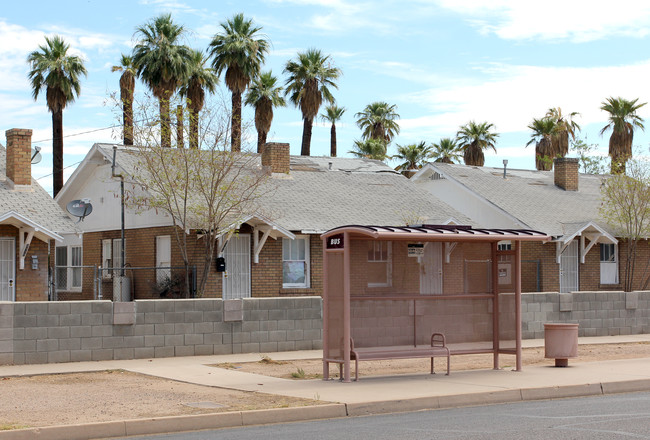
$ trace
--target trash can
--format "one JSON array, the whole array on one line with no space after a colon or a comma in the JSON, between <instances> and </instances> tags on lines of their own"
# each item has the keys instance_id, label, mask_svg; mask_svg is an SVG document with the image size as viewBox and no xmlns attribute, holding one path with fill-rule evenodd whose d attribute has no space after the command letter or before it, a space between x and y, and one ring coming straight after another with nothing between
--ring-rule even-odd
<instances>
[{"instance_id":1,"label":"trash can","mask_svg":"<svg viewBox=\"0 0 650 440\"><path fill-rule=\"evenodd\" d=\"M578 328L579 324L575 323L544 323L545 337L545 358L555 359L555 367L568 367L568 359L577 357L578 341Z\"/></svg>"}]
</instances>

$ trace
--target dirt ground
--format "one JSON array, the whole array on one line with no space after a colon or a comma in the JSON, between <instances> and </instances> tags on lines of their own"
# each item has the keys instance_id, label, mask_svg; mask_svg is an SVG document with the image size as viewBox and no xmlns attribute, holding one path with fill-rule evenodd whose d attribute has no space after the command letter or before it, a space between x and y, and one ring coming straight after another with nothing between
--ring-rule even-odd
<instances>
[{"instance_id":1,"label":"dirt ground","mask_svg":"<svg viewBox=\"0 0 650 440\"><path fill-rule=\"evenodd\" d=\"M95 373L65 374L24 377L0 377L0 430L28 427L97 422L115 420L218 412L321 404L325 402L188 384L116 370ZM219 367L299 380L322 377L322 363L319 359L284 362L276 361L269 357L262 358L259 362L236 364L221 364ZM570 364L602 360L650 357L650 344L646 343L579 346L579 358L570 360ZM428 372L428 359L361 362L360 375L390 375ZM451 371L492 368L492 355L467 355L451 357ZM524 349L523 366L540 365L553 365L553 360L544 358L543 348ZM514 363L514 356L501 355L501 368L511 368ZM436 369L441 372L445 369L444 359L436 360ZM336 367L331 367L331 377L336 377L338 372Z\"/></svg>"},{"instance_id":2,"label":"dirt ground","mask_svg":"<svg viewBox=\"0 0 650 440\"><path fill-rule=\"evenodd\" d=\"M297 379L311 379L322 378L322 361L318 359L313 360L279 361L273 360L271 355L261 358L260 362L235 364L219 364L214 366L224 368L237 369L241 371L283 378ZM624 344L579 345L578 358L569 360L569 365L581 362L592 362L600 360L641 358L650 357L650 343L628 343ZM429 371L429 359L410 359L379 361L364 361L359 363L359 377L368 376L426 373ZM463 355L451 357L451 371L479 369L489 369L493 367L493 358L491 354L481 354L479 355ZM544 359L544 347L523 349L523 366L544 365L554 366L554 359ZM500 367L505 369L514 367L515 359L514 355L500 355ZM446 358L435 358L435 372L446 372ZM330 368L330 378L338 378L338 365L332 364Z\"/></svg>"}]
</instances>

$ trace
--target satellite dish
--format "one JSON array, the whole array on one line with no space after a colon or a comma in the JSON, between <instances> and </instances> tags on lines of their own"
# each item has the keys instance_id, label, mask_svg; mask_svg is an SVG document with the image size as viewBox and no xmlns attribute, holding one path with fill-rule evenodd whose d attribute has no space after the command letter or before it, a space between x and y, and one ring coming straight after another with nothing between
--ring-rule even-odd
<instances>
[{"instance_id":1,"label":"satellite dish","mask_svg":"<svg viewBox=\"0 0 650 440\"><path fill-rule=\"evenodd\" d=\"M40 152L41 151L41 147L35 146L32 150L31 160L31 164L37 164L42 160L42 156Z\"/></svg>"},{"instance_id":2,"label":"satellite dish","mask_svg":"<svg viewBox=\"0 0 650 440\"><path fill-rule=\"evenodd\" d=\"M72 215L76 217L79 217L79 221L83 221L84 218L92 212L92 206L89 199L85 199L81 200L74 200L68 203L66 207L67 211Z\"/></svg>"}]
</instances>

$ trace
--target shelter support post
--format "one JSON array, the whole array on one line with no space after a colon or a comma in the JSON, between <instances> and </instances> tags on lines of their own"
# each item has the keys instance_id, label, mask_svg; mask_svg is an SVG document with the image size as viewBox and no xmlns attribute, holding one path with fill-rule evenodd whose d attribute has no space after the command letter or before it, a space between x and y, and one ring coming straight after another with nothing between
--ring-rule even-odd
<instances>
[{"instance_id":1,"label":"shelter support post","mask_svg":"<svg viewBox=\"0 0 650 440\"><path fill-rule=\"evenodd\" d=\"M493 308L492 306L493 314L493 369L498 370L499 368L499 350L500 346L499 329L499 300L498 277L498 258L497 254L498 242L492 242L491 245L492 273L492 278Z\"/></svg>"},{"instance_id":2,"label":"shelter support post","mask_svg":"<svg viewBox=\"0 0 650 440\"><path fill-rule=\"evenodd\" d=\"M344 325L343 334L343 356L344 362L343 381L347 383L351 382L350 371L350 359L351 323L351 309L350 298L351 294L350 290L351 286L350 287L351 245L350 236L348 232L344 232L344 257L343 280L344 287L343 310L343 321Z\"/></svg>"},{"instance_id":3,"label":"shelter support post","mask_svg":"<svg viewBox=\"0 0 650 440\"><path fill-rule=\"evenodd\" d=\"M323 364L323 380L329 380L329 362L325 360L329 352L328 336L329 332L329 302L328 295L326 293L323 297L322 309L323 317L322 347L324 355ZM328 264L329 256L326 249L326 241L322 239L323 253L323 292L328 292Z\"/></svg>"},{"instance_id":4,"label":"shelter support post","mask_svg":"<svg viewBox=\"0 0 650 440\"><path fill-rule=\"evenodd\" d=\"M522 323L521 300L522 289L521 286L521 241L516 241L515 244L516 253L514 262L515 266L515 314L516 354L516 371L522 371Z\"/></svg>"}]
</instances>

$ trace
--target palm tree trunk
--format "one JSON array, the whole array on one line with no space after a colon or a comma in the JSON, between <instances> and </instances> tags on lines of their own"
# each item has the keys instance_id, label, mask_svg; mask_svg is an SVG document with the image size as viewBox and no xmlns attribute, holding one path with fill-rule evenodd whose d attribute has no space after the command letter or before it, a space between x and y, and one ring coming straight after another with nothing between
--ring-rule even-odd
<instances>
[{"instance_id":1,"label":"palm tree trunk","mask_svg":"<svg viewBox=\"0 0 650 440\"><path fill-rule=\"evenodd\" d=\"M198 149L198 135L199 130L198 123L198 113L193 107L188 107L189 111L190 123L190 134L189 147L192 149Z\"/></svg>"},{"instance_id":2,"label":"palm tree trunk","mask_svg":"<svg viewBox=\"0 0 650 440\"><path fill-rule=\"evenodd\" d=\"M267 137L267 132L261 130L259 131L258 132L258 138L257 153L262 153L263 148L266 143Z\"/></svg>"},{"instance_id":3,"label":"palm tree trunk","mask_svg":"<svg viewBox=\"0 0 650 440\"><path fill-rule=\"evenodd\" d=\"M55 197L63 187L63 151L62 118L62 108L53 112L52 113L53 144L53 197Z\"/></svg>"},{"instance_id":4,"label":"palm tree trunk","mask_svg":"<svg viewBox=\"0 0 650 440\"><path fill-rule=\"evenodd\" d=\"M177 105L176 112L176 128L177 148L184 148L184 132L183 109L183 105Z\"/></svg>"},{"instance_id":5,"label":"palm tree trunk","mask_svg":"<svg viewBox=\"0 0 650 440\"><path fill-rule=\"evenodd\" d=\"M301 151L301 156L310 156L310 147L312 132L313 119L305 118L304 117L303 132Z\"/></svg>"},{"instance_id":6,"label":"palm tree trunk","mask_svg":"<svg viewBox=\"0 0 650 440\"><path fill-rule=\"evenodd\" d=\"M167 148L171 147L170 115L169 101L165 96L159 100L160 115L161 123L161 146Z\"/></svg>"},{"instance_id":7,"label":"palm tree trunk","mask_svg":"<svg viewBox=\"0 0 650 440\"><path fill-rule=\"evenodd\" d=\"M130 96L126 96L122 99L123 105L123 141L124 145L133 145L133 95L131 92Z\"/></svg>"},{"instance_id":8,"label":"palm tree trunk","mask_svg":"<svg viewBox=\"0 0 650 440\"><path fill-rule=\"evenodd\" d=\"M336 131L336 127L334 123L332 123L331 130L331 147L330 156L332 157L336 157L337 153L337 144Z\"/></svg>"},{"instance_id":9,"label":"palm tree trunk","mask_svg":"<svg viewBox=\"0 0 650 440\"><path fill-rule=\"evenodd\" d=\"M232 91L232 109L231 132L231 152L241 152L241 92Z\"/></svg>"}]
</instances>

